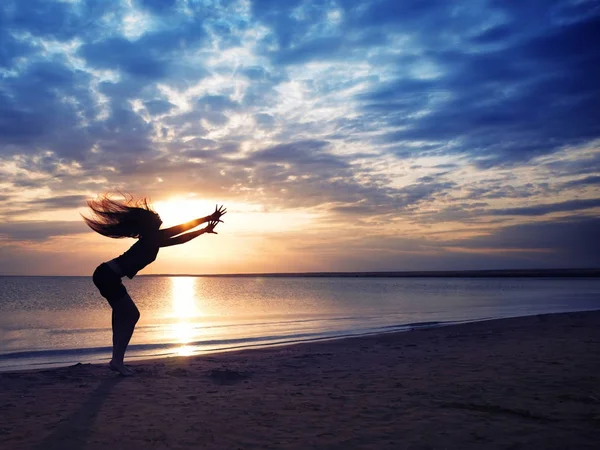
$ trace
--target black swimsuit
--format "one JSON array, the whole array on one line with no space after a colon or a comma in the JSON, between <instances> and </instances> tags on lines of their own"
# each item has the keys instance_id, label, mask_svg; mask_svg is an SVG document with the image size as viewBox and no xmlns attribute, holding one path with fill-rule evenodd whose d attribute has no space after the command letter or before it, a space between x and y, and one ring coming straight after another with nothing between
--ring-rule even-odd
<instances>
[{"instance_id":1,"label":"black swimsuit","mask_svg":"<svg viewBox=\"0 0 600 450\"><path fill-rule=\"evenodd\" d=\"M121 280L121 278L107 263L103 263L97 267L93 275L93 281L95 285L99 290L102 296L106 298L113 309L117 306L117 301L128 295L127 291Z\"/></svg>"},{"instance_id":2,"label":"black swimsuit","mask_svg":"<svg viewBox=\"0 0 600 450\"><path fill-rule=\"evenodd\" d=\"M116 262L124 275L131 279L141 270L156 259L160 246L157 235L151 235L142 237L124 253L115 259Z\"/></svg>"},{"instance_id":3,"label":"black swimsuit","mask_svg":"<svg viewBox=\"0 0 600 450\"><path fill-rule=\"evenodd\" d=\"M157 239L153 236L141 238L124 253L114 260L124 275L131 279L137 274L137 272L155 260L160 246ZM128 295L127 291L121 280L121 275L117 273L106 263L103 263L97 267L93 275L93 281L103 297L105 297L113 309L117 305L117 301Z\"/></svg>"}]
</instances>

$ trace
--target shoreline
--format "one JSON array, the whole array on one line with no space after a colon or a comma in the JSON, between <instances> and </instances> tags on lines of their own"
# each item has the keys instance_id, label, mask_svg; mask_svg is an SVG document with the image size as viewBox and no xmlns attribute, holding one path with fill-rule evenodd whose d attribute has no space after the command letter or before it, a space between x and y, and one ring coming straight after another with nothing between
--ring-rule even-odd
<instances>
[{"instance_id":1,"label":"shoreline","mask_svg":"<svg viewBox=\"0 0 600 450\"><path fill-rule=\"evenodd\" d=\"M240 350L203 355L134 361L135 378L117 377L103 365L83 364L62 368L0 373L0 447L13 449L52 448L196 448L383 448L429 449L434 448L595 448L600 438L600 310L487 320L448 326L248 350Z\"/></svg>"},{"instance_id":2,"label":"shoreline","mask_svg":"<svg viewBox=\"0 0 600 450\"><path fill-rule=\"evenodd\" d=\"M388 326L389 330L384 329L368 332L352 334L344 334L292 340L287 340L278 342L240 345L199 351L188 355L166 354L131 356L126 357L128 363L144 363L162 359L179 358L191 358L230 352L249 351L282 347L290 345L298 345L371 336L414 331L421 329L460 325L474 322L490 320L500 320L504 318L484 318L461 321L411 323ZM7 356L17 359L34 357L48 353L61 353L70 354L87 352L91 354L101 352L109 354L112 347L101 347L23 351L0 354L0 358ZM29 367L10 369L0 368L0 374L6 373L55 369L74 366L80 364L100 365L108 362L110 357L99 359L97 363L93 361L87 362L76 361L68 362L52 362L33 364ZM182 346L177 343L166 343L162 344L153 344L158 348L175 351ZM139 347L148 347L148 344L138 344ZM129 345L130 350L135 349L136 345ZM185 345L193 345L192 342Z\"/></svg>"},{"instance_id":3,"label":"shoreline","mask_svg":"<svg viewBox=\"0 0 600 450\"><path fill-rule=\"evenodd\" d=\"M126 364L139 363L150 363L158 360L176 358L194 358L224 353L252 351L282 347L374 336L412 332L424 329L430 329L459 326L474 323L542 316L600 311L600 309L591 309L589 310L578 310L565 312L533 314L505 317L494 317L456 321L418 322L388 326L389 330L381 329L376 331L353 334L345 334L268 343L250 344L205 350L186 355L164 353L155 355L128 356ZM59 362L48 362L29 365L32 367L12 368L5 369L0 366L0 374L7 373L59 369L80 365L104 365L110 360L110 356L106 358L97 359L86 362L79 361ZM79 353L96 353L100 351L109 354L112 348L108 347L102 347L48 350L24 351L4 354L0 356L16 357L14 359L33 357L47 353L62 352L66 354ZM156 344L157 347L174 353L182 345L175 343ZM146 346L146 344L139 344L139 346ZM130 349L136 348L133 344Z\"/></svg>"}]
</instances>

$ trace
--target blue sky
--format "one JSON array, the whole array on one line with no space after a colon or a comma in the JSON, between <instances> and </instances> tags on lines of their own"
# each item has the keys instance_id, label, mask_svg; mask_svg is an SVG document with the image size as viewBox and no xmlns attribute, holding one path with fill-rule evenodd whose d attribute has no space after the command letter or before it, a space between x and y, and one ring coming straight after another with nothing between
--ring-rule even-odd
<instances>
[{"instance_id":1,"label":"blue sky","mask_svg":"<svg viewBox=\"0 0 600 450\"><path fill-rule=\"evenodd\" d=\"M79 218L87 199L101 192L118 190L151 197L167 223L207 214L216 201L230 206L230 216L215 240L195 241L186 250L175 249L146 272L168 273L354 270L418 270L600 266L600 150L600 1L586 0L460 1L269 1L128 0L120 1L3 1L0 10L0 273L84 274L128 245L92 235Z\"/></svg>"}]
</instances>

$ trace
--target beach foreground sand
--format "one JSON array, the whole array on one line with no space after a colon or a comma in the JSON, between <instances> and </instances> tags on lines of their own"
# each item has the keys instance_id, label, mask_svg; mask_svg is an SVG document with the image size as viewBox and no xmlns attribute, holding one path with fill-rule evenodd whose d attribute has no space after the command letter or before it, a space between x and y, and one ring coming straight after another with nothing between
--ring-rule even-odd
<instances>
[{"instance_id":1,"label":"beach foreground sand","mask_svg":"<svg viewBox=\"0 0 600 450\"><path fill-rule=\"evenodd\" d=\"M274 448L377 449L466 449L524 448L529 449L600 449L600 311L497 320L433 329L196 357L153 360L133 364L138 373L134 378L118 378L104 366L86 365L43 371L0 374L0 449L112 449L195 448L228 449Z\"/></svg>"}]
</instances>

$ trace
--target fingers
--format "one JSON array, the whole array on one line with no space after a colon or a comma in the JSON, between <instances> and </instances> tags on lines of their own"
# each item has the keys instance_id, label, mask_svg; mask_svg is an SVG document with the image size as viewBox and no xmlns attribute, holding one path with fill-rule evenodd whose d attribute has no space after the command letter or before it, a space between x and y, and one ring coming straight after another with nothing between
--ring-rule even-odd
<instances>
[{"instance_id":1,"label":"fingers","mask_svg":"<svg viewBox=\"0 0 600 450\"><path fill-rule=\"evenodd\" d=\"M224 223L224 221L220 219L223 215L227 213L227 209L222 205L215 204L215 211L211 214L209 224L207 228L207 232L213 234L219 234L212 230L220 223Z\"/></svg>"},{"instance_id":2,"label":"fingers","mask_svg":"<svg viewBox=\"0 0 600 450\"><path fill-rule=\"evenodd\" d=\"M217 217L219 217L227 213L227 209L222 205L221 206L217 205L216 204L214 214L213 212L212 216Z\"/></svg>"}]
</instances>

